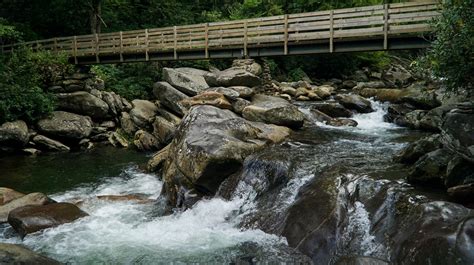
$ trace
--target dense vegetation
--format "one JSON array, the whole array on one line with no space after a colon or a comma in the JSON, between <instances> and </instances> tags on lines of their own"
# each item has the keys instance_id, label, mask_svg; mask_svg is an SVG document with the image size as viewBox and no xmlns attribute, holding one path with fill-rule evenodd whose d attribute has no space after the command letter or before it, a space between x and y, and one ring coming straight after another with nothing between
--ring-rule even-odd
<instances>
[{"instance_id":1,"label":"dense vegetation","mask_svg":"<svg viewBox=\"0 0 474 265\"><path fill-rule=\"evenodd\" d=\"M43 0L29 1L5 0L0 2L0 44L61 36L85 34L92 32L107 32L224 20L238 19L327 9L379 4L381 0L360 0L354 1L288 0L187 0L179 1L157 0ZM44 73L54 64L65 66L65 58L52 56L47 53L34 54L23 48L13 56L0 58L0 100L0 121L20 118L32 120L54 109L54 98L41 89L45 81ZM444 16L436 23L438 35L432 50L421 65L446 81L450 88L465 87L472 86L474 65L473 55L474 39L474 0L446 0ZM390 61L386 53L379 53L339 54L297 57L272 58L267 60L275 77L284 80L298 80L305 76L312 78L332 78L348 74L355 69L365 66L375 68L385 67ZM212 65L221 68L229 66L229 61L201 61L197 62L163 63L150 63L98 66L93 67L93 71L106 81L107 89L114 91L129 99L146 97L150 95L153 82L160 78L160 68L164 66L191 66L205 69Z\"/></svg>"}]
</instances>

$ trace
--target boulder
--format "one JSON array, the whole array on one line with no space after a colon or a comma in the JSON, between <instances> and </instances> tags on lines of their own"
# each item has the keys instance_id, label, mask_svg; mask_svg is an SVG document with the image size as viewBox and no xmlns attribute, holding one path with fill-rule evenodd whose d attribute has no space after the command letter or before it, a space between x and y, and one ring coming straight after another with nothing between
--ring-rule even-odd
<instances>
[{"instance_id":1,"label":"boulder","mask_svg":"<svg viewBox=\"0 0 474 265\"><path fill-rule=\"evenodd\" d=\"M48 204L52 202L47 196L41 193L31 193L24 196L21 196L1 206L0 207L0 223L8 222L7 221L7 220L9 213L13 210L24 206L31 205L44 205Z\"/></svg>"},{"instance_id":2,"label":"boulder","mask_svg":"<svg viewBox=\"0 0 474 265\"><path fill-rule=\"evenodd\" d=\"M253 87L261 85L261 79L255 75L241 68L230 68L220 72L215 73L215 78L216 86L232 87L233 86L242 86Z\"/></svg>"},{"instance_id":3,"label":"boulder","mask_svg":"<svg viewBox=\"0 0 474 265\"><path fill-rule=\"evenodd\" d=\"M337 127L345 126L352 127L357 127L358 124L357 121L351 119L345 118L334 118L330 120L326 123L329 125Z\"/></svg>"},{"instance_id":4,"label":"boulder","mask_svg":"<svg viewBox=\"0 0 474 265\"><path fill-rule=\"evenodd\" d=\"M470 162L474 163L474 103L457 104L457 108L446 114L441 129L442 141L444 146Z\"/></svg>"},{"instance_id":5,"label":"boulder","mask_svg":"<svg viewBox=\"0 0 474 265\"><path fill-rule=\"evenodd\" d=\"M444 183L447 188L453 187L453 186L466 184L470 183L474 183L474 163L466 160L458 155L454 155L447 165L445 182Z\"/></svg>"},{"instance_id":6,"label":"boulder","mask_svg":"<svg viewBox=\"0 0 474 265\"><path fill-rule=\"evenodd\" d=\"M196 105L209 105L224 109L232 109L232 105L231 104L226 98L224 95L218 92L212 91L206 91L195 96L181 101L181 104L187 108L189 108Z\"/></svg>"},{"instance_id":7,"label":"boulder","mask_svg":"<svg viewBox=\"0 0 474 265\"><path fill-rule=\"evenodd\" d=\"M155 120L153 123L153 135L157 138L159 142L163 144L167 144L171 141L174 136L176 129L176 125L171 122L160 116L156 116Z\"/></svg>"},{"instance_id":8,"label":"boulder","mask_svg":"<svg viewBox=\"0 0 474 265\"><path fill-rule=\"evenodd\" d=\"M312 111L313 110L317 110L329 116L334 118L341 117L345 117L347 118L352 116L352 112L340 104L339 103L331 102L324 102L322 103L318 103L311 106Z\"/></svg>"},{"instance_id":9,"label":"boulder","mask_svg":"<svg viewBox=\"0 0 474 265\"><path fill-rule=\"evenodd\" d=\"M224 87L212 87L203 92L200 93L202 94L208 92L216 92L221 94L225 96L226 99L230 101L235 100L240 96L238 92L230 88Z\"/></svg>"},{"instance_id":10,"label":"boulder","mask_svg":"<svg viewBox=\"0 0 474 265\"><path fill-rule=\"evenodd\" d=\"M159 141L156 137L149 133L143 130L138 130L135 134L133 143L138 150L143 151L148 151L159 150L161 146Z\"/></svg>"},{"instance_id":11,"label":"boulder","mask_svg":"<svg viewBox=\"0 0 474 265\"><path fill-rule=\"evenodd\" d=\"M445 149L439 149L428 153L421 157L415 164L412 171L409 174L407 178L408 182L418 184L426 184L432 186L444 187L444 181L445 183L447 165L452 158L453 154L449 151Z\"/></svg>"},{"instance_id":12,"label":"boulder","mask_svg":"<svg viewBox=\"0 0 474 265\"><path fill-rule=\"evenodd\" d=\"M121 112L130 110L129 108L124 102L125 99L123 99L118 95L113 92L108 92L106 91L102 92L102 100L108 104L110 112L114 117L117 117Z\"/></svg>"},{"instance_id":13,"label":"boulder","mask_svg":"<svg viewBox=\"0 0 474 265\"><path fill-rule=\"evenodd\" d=\"M424 83L419 82L413 84L404 90L404 94L400 101L408 103L420 109L429 110L437 107L441 105L441 102L437 98L435 90L429 90Z\"/></svg>"},{"instance_id":14,"label":"boulder","mask_svg":"<svg viewBox=\"0 0 474 265\"><path fill-rule=\"evenodd\" d=\"M421 129L421 125L420 121L424 118L427 112L428 111L422 110L415 110L405 114L405 115L395 120L395 123L400 126L409 127L415 129Z\"/></svg>"},{"instance_id":15,"label":"boulder","mask_svg":"<svg viewBox=\"0 0 474 265\"><path fill-rule=\"evenodd\" d=\"M195 96L200 92L209 88L209 86L206 82L204 76L210 73L209 72L197 69L191 68L163 68L163 79L171 85L185 94L191 96Z\"/></svg>"},{"instance_id":16,"label":"boulder","mask_svg":"<svg viewBox=\"0 0 474 265\"><path fill-rule=\"evenodd\" d=\"M324 99L328 98L334 93L336 89L333 87L328 85L324 85L322 86L321 86L313 88L313 92L316 93L316 94L319 98Z\"/></svg>"},{"instance_id":17,"label":"boulder","mask_svg":"<svg viewBox=\"0 0 474 265\"><path fill-rule=\"evenodd\" d=\"M251 105L251 102L247 100L241 98L237 98L237 99L231 102L232 106L232 110L233 109L235 113L240 114L242 114L243 111L246 107Z\"/></svg>"},{"instance_id":18,"label":"boulder","mask_svg":"<svg viewBox=\"0 0 474 265\"><path fill-rule=\"evenodd\" d=\"M304 87L298 87L296 90L295 98L296 96L297 98L301 96L307 96L310 91L308 88Z\"/></svg>"},{"instance_id":19,"label":"boulder","mask_svg":"<svg viewBox=\"0 0 474 265\"><path fill-rule=\"evenodd\" d=\"M394 157L394 161L402 163L411 164L415 163L419 158L428 153L436 150L442 147L440 140L440 134L435 134L421 139L408 145L398 152Z\"/></svg>"},{"instance_id":20,"label":"boulder","mask_svg":"<svg viewBox=\"0 0 474 265\"><path fill-rule=\"evenodd\" d=\"M382 78L386 81L392 85L398 86L401 87L408 84L410 82L414 79L411 73L402 66L397 64L392 64L388 70L384 72L383 76Z\"/></svg>"},{"instance_id":21,"label":"boulder","mask_svg":"<svg viewBox=\"0 0 474 265\"><path fill-rule=\"evenodd\" d=\"M296 96L297 90L294 88L290 86L282 86L280 89L281 93L290 95L291 96Z\"/></svg>"},{"instance_id":22,"label":"boulder","mask_svg":"<svg viewBox=\"0 0 474 265\"><path fill-rule=\"evenodd\" d=\"M152 172L156 172L160 170L164 164L164 163L170 156L169 152L170 146L171 145L168 145L153 155L151 159L148 161L147 166L147 171Z\"/></svg>"},{"instance_id":23,"label":"boulder","mask_svg":"<svg viewBox=\"0 0 474 265\"><path fill-rule=\"evenodd\" d=\"M403 123L404 117L406 114L414 110L416 108L406 103L402 103L404 104L390 104L387 110L387 114L383 117L386 122L390 122L398 124L402 126L404 126L400 124Z\"/></svg>"},{"instance_id":24,"label":"boulder","mask_svg":"<svg viewBox=\"0 0 474 265\"><path fill-rule=\"evenodd\" d=\"M76 205L68 203L52 203L54 204L42 205L32 205L21 207L11 211L8 217L9 224L23 237L29 234L45 229L72 222L83 217L88 216L88 214L79 209Z\"/></svg>"},{"instance_id":25,"label":"boulder","mask_svg":"<svg viewBox=\"0 0 474 265\"><path fill-rule=\"evenodd\" d=\"M343 257L339 258L335 265L389 265L392 264L388 262L377 258L371 257L352 256L350 257Z\"/></svg>"},{"instance_id":26,"label":"boulder","mask_svg":"<svg viewBox=\"0 0 474 265\"><path fill-rule=\"evenodd\" d=\"M99 98L87 92L83 91L71 93L63 93L57 94L58 102L58 108L61 110L68 111L79 114L89 116L94 119L101 120L105 119L110 117L109 112L109 106L106 102Z\"/></svg>"},{"instance_id":27,"label":"boulder","mask_svg":"<svg viewBox=\"0 0 474 265\"><path fill-rule=\"evenodd\" d=\"M28 129L27 125L24 121L18 120L19 121L9 122L3 123L0 127L0 146L15 147L23 147L28 143L29 137Z\"/></svg>"},{"instance_id":28,"label":"boulder","mask_svg":"<svg viewBox=\"0 0 474 265\"><path fill-rule=\"evenodd\" d=\"M439 107L437 107L427 112L426 113L419 121L418 125L420 129L437 132L439 132L443 122L445 115L454 108L455 108L455 105L443 105Z\"/></svg>"},{"instance_id":29,"label":"boulder","mask_svg":"<svg viewBox=\"0 0 474 265\"><path fill-rule=\"evenodd\" d=\"M253 75L258 76L262 74L262 66L259 64L254 61L256 60L250 59L237 59L233 61L232 66L233 67L242 69L253 74Z\"/></svg>"},{"instance_id":30,"label":"boulder","mask_svg":"<svg viewBox=\"0 0 474 265\"><path fill-rule=\"evenodd\" d=\"M7 188L3 187L0 187L0 206L6 204L11 201L18 198L25 196L25 194L19 192L12 189Z\"/></svg>"},{"instance_id":31,"label":"boulder","mask_svg":"<svg viewBox=\"0 0 474 265\"><path fill-rule=\"evenodd\" d=\"M134 135L135 133L138 129L128 112L122 112L121 114L120 121L121 127L124 132L129 135Z\"/></svg>"},{"instance_id":32,"label":"boulder","mask_svg":"<svg viewBox=\"0 0 474 265\"><path fill-rule=\"evenodd\" d=\"M187 111L185 107L181 103L181 101L189 97L183 93L172 86L166 82L156 82L153 87L153 93L155 97L159 100L161 104L178 115L183 116Z\"/></svg>"},{"instance_id":33,"label":"boulder","mask_svg":"<svg viewBox=\"0 0 474 265\"><path fill-rule=\"evenodd\" d=\"M4 264L27 265L58 265L63 264L57 261L36 253L20 245L12 244L0 243L0 264Z\"/></svg>"},{"instance_id":34,"label":"boulder","mask_svg":"<svg viewBox=\"0 0 474 265\"><path fill-rule=\"evenodd\" d=\"M238 93L240 98L242 98L246 99L250 98L255 95L255 90L252 88L245 86L232 86L228 88L230 88Z\"/></svg>"},{"instance_id":35,"label":"boulder","mask_svg":"<svg viewBox=\"0 0 474 265\"><path fill-rule=\"evenodd\" d=\"M164 195L168 198L168 205L177 206L181 186L188 190L194 189L200 193L210 195L214 194L221 183L230 175L239 170L245 157L269 144L281 142L290 134L289 128L248 121L230 111L206 105L192 107L178 128L174 139L170 145L165 159L161 154L154 163L149 163L149 167L156 168L157 164L163 164Z\"/></svg>"},{"instance_id":36,"label":"boulder","mask_svg":"<svg viewBox=\"0 0 474 265\"><path fill-rule=\"evenodd\" d=\"M303 126L304 120L304 114L299 111L297 107L285 100L277 97L268 96L260 95L255 95L252 100L252 105L245 107L242 114L245 119L253 121L257 121L295 128L299 128Z\"/></svg>"},{"instance_id":37,"label":"boulder","mask_svg":"<svg viewBox=\"0 0 474 265\"><path fill-rule=\"evenodd\" d=\"M22 153L26 155L33 156L37 156L35 155L41 154L41 151L37 149L33 148L24 148L26 149L22 149Z\"/></svg>"},{"instance_id":38,"label":"boulder","mask_svg":"<svg viewBox=\"0 0 474 265\"><path fill-rule=\"evenodd\" d=\"M69 152L70 148L67 146L58 141L49 138L41 135L37 135L32 139L35 144L43 150L53 151L64 152Z\"/></svg>"},{"instance_id":39,"label":"boulder","mask_svg":"<svg viewBox=\"0 0 474 265\"><path fill-rule=\"evenodd\" d=\"M37 124L37 127L40 132L46 135L51 137L78 141L89 136L92 130L92 123L89 117L79 115L62 111L55 111L49 118L40 120Z\"/></svg>"},{"instance_id":40,"label":"boulder","mask_svg":"<svg viewBox=\"0 0 474 265\"><path fill-rule=\"evenodd\" d=\"M126 137L125 137L120 133L117 131L115 132L110 132L110 134L108 134L104 135L108 137L108 139L109 143L116 147L121 147L128 148L129 144L129 142Z\"/></svg>"},{"instance_id":41,"label":"boulder","mask_svg":"<svg viewBox=\"0 0 474 265\"><path fill-rule=\"evenodd\" d=\"M374 111L373 109L370 101L358 95L351 94L349 95L339 95L335 98L340 102L340 104L349 109L355 110L356 111L360 113L369 113Z\"/></svg>"},{"instance_id":42,"label":"boulder","mask_svg":"<svg viewBox=\"0 0 474 265\"><path fill-rule=\"evenodd\" d=\"M153 102L145 100L138 100L138 99L132 101L133 107L129 114L134 123L135 124L140 128L148 128L153 121L155 117L158 112L158 108Z\"/></svg>"},{"instance_id":43,"label":"boulder","mask_svg":"<svg viewBox=\"0 0 474 265\"><path fill-rule=\"evenodd\" d=\"M382 88L378 89L372 88L364 88L360 90L359 89L358 94L366 98L374 98L379 101L386 102L391 102L393 103L400 102L402 97L404 93L402 89L392 89Z\"/></svg>"},{"instance_id":44,"label":"boulder","mask_svg":"<svg viewBox=\"0 0 474 265\"><path fill-rule=\"evenodd\" d=\"M353 80L344 80L342 84L342 88L345 89L352 89L357 86L357 82Z\"/></svg>"},{"instance_id":45,"label":"boulder","mask_svg":"<svg viewBox=\"0 0 474 265\"><path fill-rule=\"evenodd\" d=\"M471 207L474 206L474 183L468 183L470 184L465 184L452 187L450 187L447 191L448 195L457 201L461 203L470 205Z\"/></svg>"},{"instance_id":46,"label":"boulder","mask_svg":"<svg viewBox=\"0 0 474 265\"><path fill-rule=\"evenodd\" d=\"M355 90L361 90L366 88L373 89L378 89L385 88L387 87L385 83L382 81L370 81L368 82L358 82L355 87L352 88Z\"/></svg>"}]
</instances>

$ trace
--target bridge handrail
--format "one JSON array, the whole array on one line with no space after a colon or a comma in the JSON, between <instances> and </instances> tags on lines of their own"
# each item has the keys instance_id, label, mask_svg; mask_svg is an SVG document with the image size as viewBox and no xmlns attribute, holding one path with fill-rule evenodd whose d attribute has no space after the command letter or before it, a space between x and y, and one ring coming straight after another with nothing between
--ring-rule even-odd
<instances>
[{"instance_id":1,"label":"bridge handrail","mask_svg":"<svg viewBox=\"0 0 474 265\"><path fill-rule=\"evenodd\" d=\"M171 51L176 59L178 51L189 50L204 50L208 59L209 49L236 47L243 48L245 57L249 47L256 47L278 45L284 46L284 54L288 54L288 45L329 40L330 52L333 52L333 43L344 39L363 38L384 38L384 49L387 49L388 39L391 35L418 34L431 31L430 21L439 15L439 7L437 2L413 2L389 4L292 14L258 18L168 27L74 36L53 38L1 46L1 52L10 52L20 45L26 45L36 50L43 50L62 51L67 53L77 61L77 57L84 56L95 56L99 62L99 55L114 54L122 56L129 53L145 53L147 61L149 52L158 51Z\"/></svg>"}]
</instances>

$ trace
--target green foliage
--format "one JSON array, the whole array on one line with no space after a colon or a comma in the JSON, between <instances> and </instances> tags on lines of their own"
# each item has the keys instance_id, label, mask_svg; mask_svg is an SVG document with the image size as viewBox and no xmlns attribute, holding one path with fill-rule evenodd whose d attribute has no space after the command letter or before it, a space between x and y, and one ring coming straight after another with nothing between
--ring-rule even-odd
<instances>
[{"instance_id":1,"label":"green foliage","mask_svg":"<svg viewBox=\"0 0 474 265\"><path fill-rule=\"evenodd\" d=\"M111 65L99 65L93 66L91 70L104 80L106 85L106 89L114 92L130 100L141 98L146 99L151 97L152 91L153 83L160 79L160 74L159 65L155 63L133 63L135 64Z\"/></svg>"},{"instance_id":2,"label":"green foliage","mask_svg":"<svg viewBox=\"0 0 474 265\"><path fill-rule=\"evenodd\" d=\"M446 0L443 5L443 12L441 17L434 24L437 32L436 39L433 43L432 48L422 62L422 67L430 66L435 76L442 78L447 86L449 90L455 91L462 87L467 88L472 88L474 84L474 0Z\"/></svg>"},{"instance_id":3,"label":"green foliage","mask_svg":"<svg viewBox=\"0 0 474 265\"><path fill-rule=\"evenodd\" d=\"M4 19L0 17L0 45L2 44L13 43L21 40L21 32L17 31L15 27L11 25Z\"/></svg>"},{"instance_id":4,"label":"green foliage","mask_svg":"<svg viewBox=\"0 0 474 265\"><path fill-rule=\"evenodd\" d=\"M53 82L60 76L68 74L72 67L67 62L67 57L62 55L54 55L48 52L33 52L27 48L20 48L10 55L0 57L0 122L10 121L20 119L31 122L35 121L53 111L55 107L55 97L51 94L43 91L42 87Z\"/></svg>"}]
</instances>

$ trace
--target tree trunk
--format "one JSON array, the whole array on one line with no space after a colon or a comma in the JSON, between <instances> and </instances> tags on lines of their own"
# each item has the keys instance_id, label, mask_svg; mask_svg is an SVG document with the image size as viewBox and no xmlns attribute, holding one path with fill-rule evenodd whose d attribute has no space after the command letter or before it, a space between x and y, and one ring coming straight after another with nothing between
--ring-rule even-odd
<instances>
[{"instance_id":1,"label":"tree trunk","mask_svg":"<svg viewBox=\"0 0 474 265\"><path fill-rule=\"evenodd\" d=\"M92 0L91 3L90 21L91 31L92 34L99 34L101 31L101 17L100 19L101 13L101 0Z\"/></svg>"}]
</instances>

